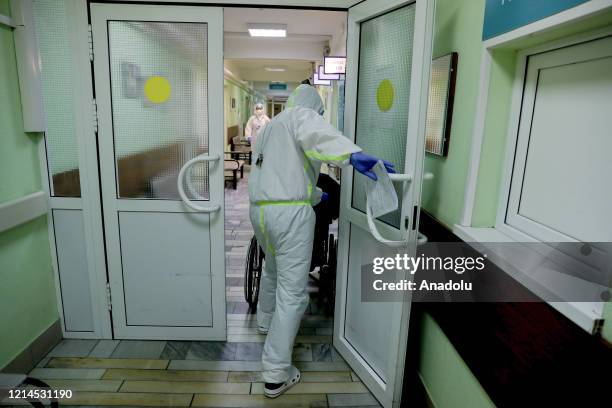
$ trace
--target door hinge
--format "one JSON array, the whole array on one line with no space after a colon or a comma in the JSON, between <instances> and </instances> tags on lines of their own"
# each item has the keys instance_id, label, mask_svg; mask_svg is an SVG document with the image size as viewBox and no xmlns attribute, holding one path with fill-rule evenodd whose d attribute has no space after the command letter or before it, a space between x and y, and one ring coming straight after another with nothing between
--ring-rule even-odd
<instances>
[{"instance_id":1,"label":"door hinge","mask_svg":"<svg viewBox=\"0 0 612 408\"><path fill-rule=\"evenodd\" d=\"M107 282L106 287L106 296L107 308L110 312L112 309L112 301L111 292L110 283Z\"/></svg>"},{"instance_id":2,"label":"door hinge","mask_svg":"<svg viewBox=\"0 0 612 408\"><path fill-rule=\"evenodd\" d=\"M94 53L93 40L93 36L92 27L90 23L88 26L88 39L89 51L89 55L90 61L93 61L94 59Z\"/></svg>"},{"instance_id":3,"label":"door hinge","mask_svg":"<svg viewBox=\"0 0 612 408\"><path fill-rule=\"evenodd\" d=\"M93 99L92 102L92 119L94 131L96 134L98 131L98 116L97 103L95 99Z\"/></svg>"}]
</instances>

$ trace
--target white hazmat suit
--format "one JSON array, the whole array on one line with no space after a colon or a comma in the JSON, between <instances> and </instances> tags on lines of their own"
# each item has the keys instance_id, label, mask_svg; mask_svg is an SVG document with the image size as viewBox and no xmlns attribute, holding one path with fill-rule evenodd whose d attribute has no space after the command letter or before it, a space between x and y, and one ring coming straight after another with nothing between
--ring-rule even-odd
<instances>
[{"instance_id":1,"label":"white hazmat suit","mask_svg":"<svg viewBox=\"0 0 612 408\"><path fill-rule=\"evenodd\" d=\"M312 206L320 200L321 191L315 188L322 162L343 166L348 165L351 154L362 150L322 118L323 104L320 97L314 88L308 85L300 85L289 97L286 110L274 118L263 130L255 147L249 180L250 216L258 242L265 252L265 266L261 277L257 318L259 327L268 331L262 356L263 377L266 383L281 383L288 380L291 367L292 349L302 316L309 302L307 286L313 243L315 216Z\"/></svg>"},{"instance_id":2,"label":"white hazmat suit","mask_svg":"<svg viewBox=\"0 0 612 408\"><path fill-rule=\"evenodd\" d=\"M246 125L245 130L245 136L248 141L254 146L258 135L262 128L270 122L270 118L265 114L263 108L263 104L257 103L255 106L255 114L250 117Z\"/></svg>"}]
</instances>

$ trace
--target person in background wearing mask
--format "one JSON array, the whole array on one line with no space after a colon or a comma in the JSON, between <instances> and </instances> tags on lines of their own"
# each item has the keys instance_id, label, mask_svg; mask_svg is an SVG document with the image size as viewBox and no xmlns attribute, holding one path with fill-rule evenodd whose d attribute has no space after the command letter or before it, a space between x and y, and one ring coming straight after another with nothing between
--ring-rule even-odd
<instances>
[{"instance_id":1,"label":"person in background wearing mask","mask_svg":"<svg viewBox=\"0 0 612 408\"><path fill-rule=\"evenodd\" d=\"M277 397L300 380L300 371L291 364L292 349L302 316L309 302L307 287L313 244L315 217L313 207L322 199L322 193L316 186L321 164L325 162L344 167L350 163L358 171L375 180L376 176L371 169L378 162L377 158L361 153L361 149L323 119L323 102L313 86L302 84L296 88L287 101L287 109L275 117L261 132L254 150L249 183L250 217L257 240L265 254L265 263L260 283L260 291L257 312L258 332L267 335L262 355L262 362L265 396L272 398ZM395 172L392 163L383 162L388 172Z\"/></svg>"},{"instance_id":2,"label":"person in background wearing mask","mask_svg":"<svg viewBox=\"0 0 612 408\"><path fill-rule=\"evenodd\" d=\"M264 107L262 103L257 103L255 106L255 114L250 117L247 123L245 130L245 136L247 140L254 147L258 134L264 126L270 122L270 118L264 113Z\"/></svg>"}]
</instances>

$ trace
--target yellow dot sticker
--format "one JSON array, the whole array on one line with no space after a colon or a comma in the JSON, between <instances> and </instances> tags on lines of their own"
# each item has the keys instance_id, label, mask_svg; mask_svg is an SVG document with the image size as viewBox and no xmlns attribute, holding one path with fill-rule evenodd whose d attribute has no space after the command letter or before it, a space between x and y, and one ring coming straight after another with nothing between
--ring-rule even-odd
<instances>
[{"instance_id":1,"label":"yellow dot sticker","mask_svg":"<svg viewBox=\"0 0 612 408\"><path fill-rule=\"evenodd\" d=\"M390 110L393 105L394 99L394 89L392 84L390 80L385 79L380 82L377 91L376 96L377 100L377 104L380 110L384 112Z\"/></svg>"},{"instance_id":2,"label":"yellow dot sticker","mask_svg":"<svg viewBox=\"0 0 612 408\"><path fill-rule=\"evenodd\" d=\"M169 81L165 77L157 76L150 76L146 81L144 87L144 91L145 95L149 101L153 103L160 104L166 102L170 96L171 92L171 86Z\"/></svg>"}]
</instances>

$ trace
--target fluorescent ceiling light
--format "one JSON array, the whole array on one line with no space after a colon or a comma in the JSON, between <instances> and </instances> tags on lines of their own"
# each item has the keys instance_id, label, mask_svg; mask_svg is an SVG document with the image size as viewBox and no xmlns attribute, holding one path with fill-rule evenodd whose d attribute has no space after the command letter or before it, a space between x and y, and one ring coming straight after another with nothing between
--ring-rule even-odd
<instances>
[{"instance_id":1,"label":"fluorescent ceiling light","mask_svg":"<svg viewBox=\"0 0 612 408\"><path fill-rule=\"evenodd\" d=\"M283 67L265 67L265 70L269 72L284 72L287 70Z\"/></svg>"},{"instance_id":2,"label":"fluorescent ceiling light","mask_svg":"<svg viewBox=\"0 0 612 408\"><path fill-rule=\"evenodd\" d=\"M247 25L248 31L251 37L286 37L287 27L285 24L279 24L257 23L249 23Z\"/></svg>"}]
</instances>

